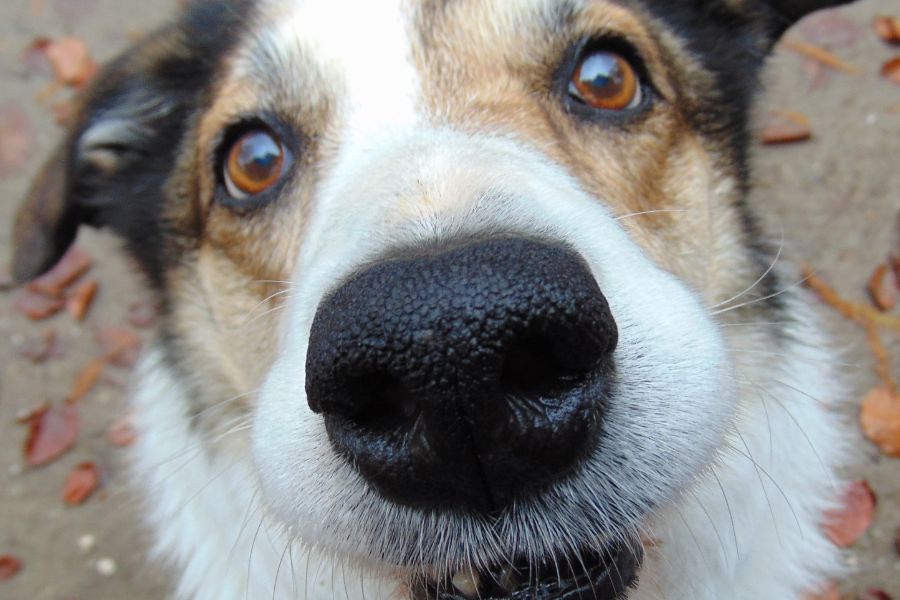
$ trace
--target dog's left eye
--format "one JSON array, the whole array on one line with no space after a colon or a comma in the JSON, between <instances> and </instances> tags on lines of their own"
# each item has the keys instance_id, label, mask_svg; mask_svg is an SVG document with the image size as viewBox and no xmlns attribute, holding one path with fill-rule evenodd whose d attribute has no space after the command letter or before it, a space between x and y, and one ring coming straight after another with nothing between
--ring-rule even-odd
<instances>
[{"instance_id":1,"label":"dog's left eye","mask_svg":"<svg viewBox=\"0 0 900 600\"><path fill-rule=\"evenodd\" d=\"M580 57L575 70L570 79L568 91L573 98L595 109L607 111L624 111L639 107L643 101L643 93L640 78L634 66L623 56L615 52L607 50L593 50Z\"/></svg>"},{"instance_id":2,"label":"dog's left eye","mask_svg":"<svg viewBox=\"0 0 900 600\"><path fill-rule=\"evenodd\" d=\"M290 161L290 154L277 134L267 129L253 128L238 136L227 150L224 158L223 173L224 184L228 193L233 199L242 200L262 193L276 185L282 178Z\"/></svg>"}]
</instances>

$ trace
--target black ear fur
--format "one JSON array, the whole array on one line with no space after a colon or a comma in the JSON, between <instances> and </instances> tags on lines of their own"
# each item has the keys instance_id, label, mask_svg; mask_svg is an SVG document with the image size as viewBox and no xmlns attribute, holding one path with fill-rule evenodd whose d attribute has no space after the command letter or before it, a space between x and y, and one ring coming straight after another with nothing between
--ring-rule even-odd
<instances>
[{"instance_id":1,"label":"black ear fur","mask_svg":"<svg viewBox=\"0 0 900 600\"><path fill-rule=\"evenodd\" d=\"M152 281L161 278L161 217L162 189L171 171L186 126L205 98L204 92L215 77L217 66L238 34L240 23L249 18L247 11L249 0L200 0L187 8L178 22L157 32L105 68L86 94L78 118L67 139L39 173L17 215L13 233L13 274L19 282L34 278L54 265L73 241L80 223L110 228L124 238L130 251L139 259Z\"/></svg>"}]
</instances>

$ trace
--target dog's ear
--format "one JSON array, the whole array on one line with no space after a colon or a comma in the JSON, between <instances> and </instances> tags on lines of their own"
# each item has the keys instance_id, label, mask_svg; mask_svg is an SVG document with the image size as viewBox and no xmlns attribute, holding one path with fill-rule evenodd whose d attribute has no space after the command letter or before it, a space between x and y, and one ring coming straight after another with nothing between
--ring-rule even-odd
<instances>
[{"instance_id":1,"label":"dog's ear","mask_svg":"<svg viewBox=\"0 0 900 600\"><path fill-rule=\"evenodd\" d=\"M787 29L806 15L818 10L850 3L855 0L761 0L774 13L773 34L777 39Z\"/></svg>"},{"instance_id":2,"label":"dog's ear","mask_svg":"<svg viewBox=\"0 0 900 600\"><path fill-rule=\"evenodd\" d=\"M186 125L198 107L230 40L234 37L237 23L247 17L240 9L241 0L206 0L194 3L177 22L157 32L102 70L84 97L69 135L41 169L17 214L13 232L12 274L20 283L32 279L52 267L71 245L81 224L114 229L137 251L158 242L163 184L170 174Z\"/></svg>"}]
</instances>

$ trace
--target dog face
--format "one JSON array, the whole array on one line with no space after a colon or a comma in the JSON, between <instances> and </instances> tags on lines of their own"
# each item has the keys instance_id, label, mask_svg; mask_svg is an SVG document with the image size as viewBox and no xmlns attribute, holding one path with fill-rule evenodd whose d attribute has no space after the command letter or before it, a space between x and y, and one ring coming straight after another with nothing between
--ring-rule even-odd
<instances>
[{"instance_id":1,"label":"dog face","mask_svg":"<svg viewBox=\"0 0 900 600\"><path fill-rule=\"evenodd\" d=\"M56 262L82 222L120 232L165 305L162 342L172 368L189 387L198 427L222 433L234 422L212 406L236 396L225 410L253 421L249 436L215 436L210 452L250 453L267 507L303 542L403 582L414 594L563 595L581 589L614 599L636 580L649 516L673 502L710 463L740 402L723 320L777 321L778 299L725 312L719 307L771 294L776 284L745 199L748 108L763 58L784 27L827 1L443 1L358 3L288 0L215 0L193 4L178 23L158 33L108 67L87 97L77 126L34 185L17 221L15 272L24 281Z\"/></svg>"}]
</instances>

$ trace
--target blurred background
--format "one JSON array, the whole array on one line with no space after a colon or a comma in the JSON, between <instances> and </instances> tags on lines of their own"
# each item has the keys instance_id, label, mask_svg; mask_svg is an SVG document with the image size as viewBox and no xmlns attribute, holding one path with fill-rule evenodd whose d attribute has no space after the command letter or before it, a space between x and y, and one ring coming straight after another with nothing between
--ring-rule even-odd
<instances>
[{"instance_id":1,"label":"blurred background","mask_svg":"<svg viewBox=\"0 0 900 600\"><path fill-rule=\"evenodd\" d=\"M0 266L0 598L38 600L139 600L165 597L165 574L146 560L136 501L125 488L123 456L131 439L125 391L135 353L153 326L153 306L112 237L83 230L78 241L85 253L75 258L63 301L30 297L12 288ZM758 111L753 203L759 206L774 239L786 238L785 259L797 265L807 264L845 299L876 310L872 290L888 319L900 317L892 302L898 285L886 262L900 255L900 59L900 45L890 43L891 25L874 26L877 15L900 17L898 0L864 0L855 5L814 15L791 30L767 68L765 93ZM10 229L14 211L32 176L62 136L74 90L92 75L95 63L104 62L175 12L177 0L2 0L0 14L0 265L8 264ZM842 405L848 434L858 445L858 461L846 474L849 481L866 482L875 499L874 523L869 527L871 497L862 482L856 485L858 502L844 516L844 530L833 534L849 547L850 574L828 598L900 599L900 466L888 432L878 446L866 440L859 425L861 405L871 390L885 386L891 373L900 378L900 333L888 326L876 328L884 352L873 352L874 339L862 325L825 306L829 324L846 353L853 394ZM876 417L900 433L900 398L879 404ZM62 406L66 398L77 400L78 424L61 412L42 413L47 403ZM112 347L120 349L112 365L96 360ZM880 377L877 373L875 355L882 354Z\"/></svg>"}]
</instances>

